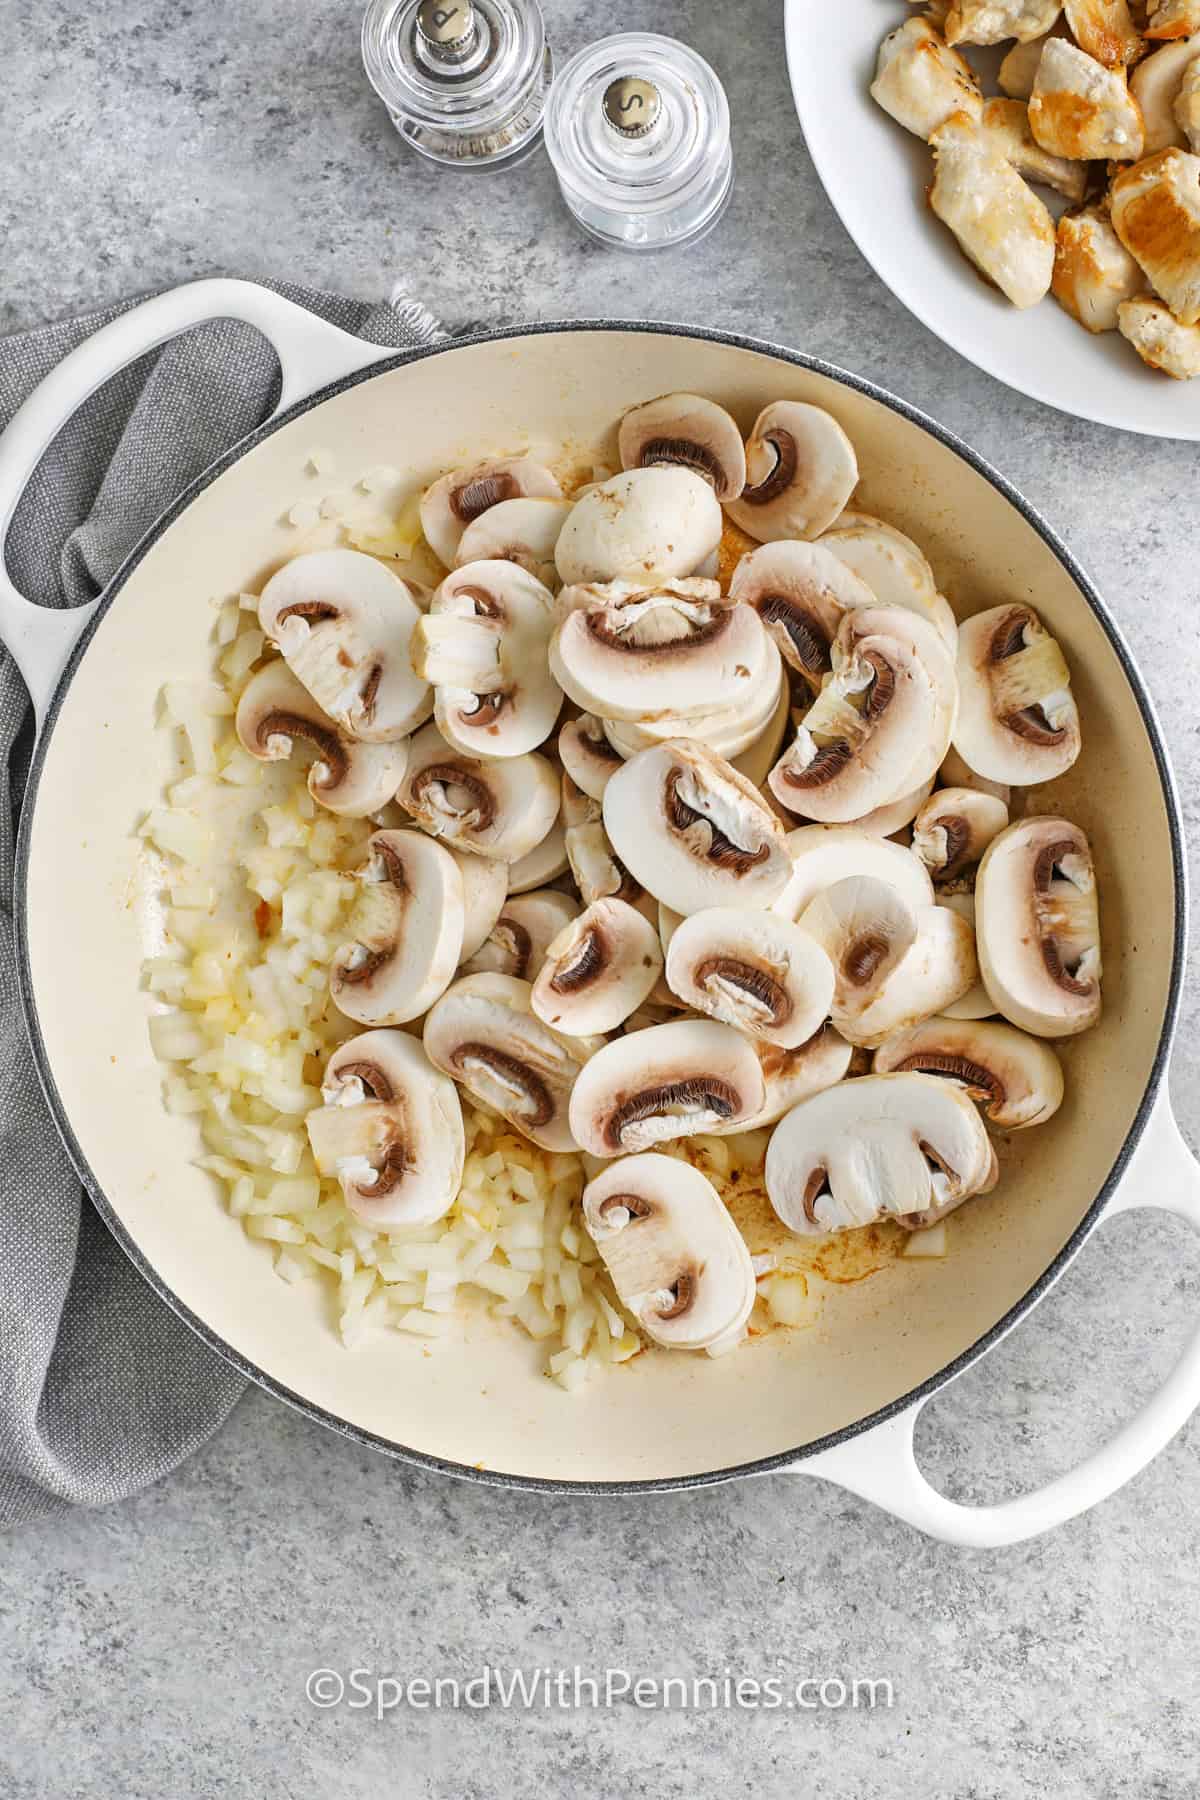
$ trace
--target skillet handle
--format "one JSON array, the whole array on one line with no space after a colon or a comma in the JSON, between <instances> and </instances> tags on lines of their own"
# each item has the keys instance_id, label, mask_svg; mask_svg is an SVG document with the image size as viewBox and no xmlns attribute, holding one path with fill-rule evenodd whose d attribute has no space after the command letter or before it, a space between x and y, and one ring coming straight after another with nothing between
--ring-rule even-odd
<instances>
[{"instance_id":1,"label":"skillet handle","mask_svg":"<svg viewBox=\"0 0 1200 1800\"><path fill-rule=\"evenodd\" d=\"M993 1548L1018 1543L1054 1528L1107 1498L1151 1462L1200 1405L1200 1332L1190 1337L1175 1367L1149 1403L1105 1445L1075 1468L1042 1488L1014 1500L987 1506L964 1506L946 1499L922 1476L914 1457L913 1436L922 1401L853 1440L796 1465L789 1471L827 1478L940 1541L974 1548ZM1175 1122L1164 1086L1131 1166L1102 1218L1147 1206L1175 1212L1200 1230L1200 1165L1187 1148Z\"/></svg>"},{"instance_id":2,"label":"skillet handle","mask_svg":"<svg viewBox=\"0 0 1200 1800\"><path fill-rule=\"evenodd\" d=\"M267 288L234 279L210 279L188 284L153 297L109 323L71 352L28 397L0 437L0 641L14 658L32 698L38 731L62 670L99 601L66 610L34 606L18 593L4 569L3 549L15 509L44 452L78 407L110 377L161 343L198 324L221 318L234 318L256 327L268 338L279 357L283 376L277 412L327 383L393 353L348 334Z\"/></svg>"}]
</instances>

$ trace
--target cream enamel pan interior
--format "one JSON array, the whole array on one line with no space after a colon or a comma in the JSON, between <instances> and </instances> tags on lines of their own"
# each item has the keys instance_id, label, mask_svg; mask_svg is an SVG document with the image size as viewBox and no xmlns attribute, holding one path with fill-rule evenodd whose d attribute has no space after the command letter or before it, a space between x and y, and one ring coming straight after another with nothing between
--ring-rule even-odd
<instances>
[{"instance_id":1,"label":"cream enamel pan interior","mask_svg":"<svg viewBox=\"0 0 1200 1800\"><path fill-rule=\"evenodd\" d=\"M205 479L133 558L67 674L42 742L21 843L27 1000L53 1108L82 1173L120 1238L164 1295L259 1380L343 1429L458 1471L560 1484L679 1483L795 1461L949 1376L1031 1303L1087 1232L1147 1117L1170 1035L1182 948L1182 881L1170 781L1143 693L1112 632L1041 525L964 453L875 392L782 353L669 328L548 328L397 358L317 396ZM294 539L280 520L301 492L304 460L316 444L333 452L340 472L389 462L421 484L455 463L533 443L610 457L621 410L675 387L699 391L726 405L747 429L765 401L789 396L829 407L856 443L862 469L861 504L910 532L925 548L960 614L1014 599L1033 603L1061 642L1072 669L1087 747L1076 772L1039 796L1039 811L1060 806L1090 834L1101 882L1106 1015L1101 1029L1065 1047L1068 1100L1054 1122L1013 1141L999 1190L955 1216L952 1256L940 1263L900 1263L833 1296L816 1331L777 1331L722 1360L650 1353L571 1397L537 1374L537 1348L481 1315L430 1356L418 1341L383 1332L352 1354L337 1343L316 1284L287 1287L224 1210L211 1179L192 1168L193 1127L164 1111L139 979L148 911L135 826L170 774L168 738L154 726L163 681L208 674L213 597L254 586Z\"/></svg>"}]
</instances>

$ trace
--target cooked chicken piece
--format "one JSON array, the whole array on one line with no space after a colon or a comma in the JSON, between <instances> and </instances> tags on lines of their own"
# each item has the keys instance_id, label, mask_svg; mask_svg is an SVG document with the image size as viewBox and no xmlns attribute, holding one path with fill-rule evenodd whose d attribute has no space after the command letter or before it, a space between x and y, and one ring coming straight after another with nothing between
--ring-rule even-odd
<instances>
[{"instance_id":1,"label":"cooked chicken piece","mask_svg":"<svg viewBox=\"0 0 1200 1800\"><path fill-rule=\"evenodd\" d=\"M1084 163L1055 156L1044 150L1033 137L1029 126L1027 105L1021 101L1000 97L989 99L984 105L982 117L983 126L996 147L1016 171L1027 180L1051 186L1075 203L1081 202L1086 191L1089 170Z\"/></svg>"},{"instance_id":2,"label":"cooked chicken piece","mask_svg":"<svg viewBox=\"0 0 1200 1800\"><path fill-rule=\"evenodd\" d=\"M1052 292L1063 308L1088 330L1096 334L1118 329L1118 307L1143 290L1144 278L1138 266L1120 242L1104 209L1093 205L1077 213L1066 214L1059 220Z\"/></svg>"},{"instance_id":3,"label":"cooked chicken piece","mask_svg":"<svg viewBox=\"0 0 1200 1800\"><path fill-rule=\"evenodd\" d=\"M911 18L884 38L879 49L876 77L869 91L878 104L906 129L925 139L955 111L964 111L977 120L982 112L982 97L971 68L958 52L948 47L938 31L925 19Z\"/></svg>"},{"instance_id":4,"label":"cooked chicken piece","mask_svg":"<svg viewBox=\"0 0 1200 1800\"><path fill-rule=\"evenodd\" d=\"M1159 0L1153 9L1144 35L1153 40L1168 41L1186 37L1200 31L1200 0Z\"/></svg>"},{"instance_id":5,"label":"cooked chicken piece","mask_svg":"<svg viewBox=\"0 0 1200 1800\"><path fill-rule=\"evenodd\" d=\"M1047 33L1062 13L1062 0L953 0L946 19L946 41L952 45L962 42L980 45L997 44L1014 37L1023 42Z\"/></svg>"},{"instance_id":6,"label":"cooked chicken piece","mask_svg":"<svg viewBox=\"0 0 1200 1800\"><path fill-rule=\"evenodd\" d=\"M1174 115L1179 128L1184 132L1193 153L1200 153L1200 53L1187 64L1180 88L1174 103Z\"/></svg>"},{"instance_id":7,"label":"cooked chicken piece","mask_svg":"<svg viewBox=\"0 0 1200 1800\"><path fill-rule=\"evenodd\" d=\"M1188 380L1200 376L1200 324L1182 324L1161 301L1146 295L1123 302L1119 307L1119 329L1146 363L1178 380Z\"/></svg>"},{"instance_id":8,"label":"cooked chicken piece","mask_svg":"<svg viewBox=\"0 0 1200 1800\"><path fill-rule=\"evenodd\" d=\"M935 156L935 177L929 192L930 207L954 234L967 257L1018 307L1033 306L1048 292L1054 264L1054 224L1047 209L1006 160L983 128L964 113L957 113L933 133L930 140Z\"/></svg>"},{"instance_id":9,"label":"cooked chicken piece","mask_svg":"<svg viewBox=\"0 0 1200 1800\"><path fill-rule=\"evenodd\" d=\"M1029 121L1035 139L1047 152L1067 158L1136 161L1143 153L1143 123L1140 110L1130 93L1124 72L1109 70L1067 40L1052 39L1045 45L1029 105Z\"/></svg>"},{"instance_id":10,"label":"cooked chicken piece","mask_svg":"<svg viewBox=\"0 0 1200 1800\"><path fill-rule=\"evenodd\" d=\"M1130 66L1144 54L1146 47L1131 17L1127 0L1063 0L1066 20L1079 47L1107 67L1118 68Z\"/></svg>"},{"instance_id":11,"label":"cooked chicken piece","mask_svg":"<svg viewBox=\"0 0 1200 1800\"><path fill-rule=\"evenodd\" d=\"M1112 223L1123 244L1140 265L1155 291L1184 326L1200 321L1200 157L1174 148L1159 152L1116 177L1111 190Z\"/></svg>"},{"instance_id":12,"label":"cooked chicken piece","mask_svg":"<svg viewBox=\"0 0 1200 1800\"><path fill-rule=\"evenodd\" d=\"M1048 34L1023 42L1016 43L1004 57L999 67L997 81L1002 93L1012 98L1028 101L1032 94L1037 72L1044 47L1049 38L1066 36L1065 23L1060 19Z\"/></svg>"},{"instance_id":13,"label":"cooked chicken piece","mask_svg":"<svg viewBox=\"0 0 1200 1800\"><path fill-rule=\"evenodd\" d=\"M1175 114L1175 104L1186 69L1193 58L1200 53L1200 38L1175 40L1156 49L1134 71L1130 80L1130 90L1142 111L1144 127L1144 156L1172 146L1187 147L1187 140Z\"/></svg>"}]
</instances>

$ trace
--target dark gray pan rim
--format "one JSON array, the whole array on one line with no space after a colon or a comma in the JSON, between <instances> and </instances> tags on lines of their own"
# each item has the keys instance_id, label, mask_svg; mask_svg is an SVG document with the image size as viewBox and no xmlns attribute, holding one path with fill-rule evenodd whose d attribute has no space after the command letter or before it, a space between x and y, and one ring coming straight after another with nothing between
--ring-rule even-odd
<instances>
[{"instance_id":1,"label":"dark gray pan rim","mask_svg":"<svg viewBox=\"0 0 1200 1800\"><path fill-rule=\"evenodd\" d=\"M38 1074L50 1111L83 1185L117 1241L154 1290L207 1344L261 1388L348 1439L414 1466L490 1486L559 1494L617 1495L674 1492L786 1469L848 1441L929 1398L970 1367L1028 1314L1074 1259L1098 1223L1143 1134L1164 1076L1178 1016L1187 940L1188 887L1179 796L1153 704L1122 635L1090 579L1049 524L1000 473L956 435L918 409L871 382L820 359L739 334L669 322L586 320L548 321L483 332L388 357L319 390L243 439L201 475L149 529L113 578L59 680L33 760L20 820L14 882L20 990ZM1024 1296L971 1346L915 1388L871 1414L821 1438L764 1458L686 1476L604 1482L555 1480L459 1464L388 1440L340 1419L262 1371L230 1347L174 1294L141 1252L103 1192L74 1130L54 1079L37 1015L25 927L31 824L48 747L60 714L63 695L93 636L127 580L153 544L207 486L271 434L332 397L384 372L474 345L561 332L648 333L716 343L752 352L829 378L887 407L946 446L991 484L1037 532L1076 584L1107 636L1137 702L1157 766L1171 841L1176 911L1169 992L1151 1074L1133 1124L1112 1169L1078 1227Z\"/></svg>"}]
</instances>

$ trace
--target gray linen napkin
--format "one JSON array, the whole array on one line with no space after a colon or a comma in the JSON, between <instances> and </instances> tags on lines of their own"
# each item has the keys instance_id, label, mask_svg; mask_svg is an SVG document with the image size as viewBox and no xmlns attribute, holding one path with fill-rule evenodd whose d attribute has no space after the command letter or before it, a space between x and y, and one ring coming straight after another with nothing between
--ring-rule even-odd
<instances>
[{"instance_id":1,"label":"gray linen napkin","mask_svg":"<svg viewBox=\"0 0 1200 1800\"><path fill-rule=\"evenodd\" d=\"M128 1262L80 1189L47 1111L36 1079L17 992L12 914L13 830L32 739L25 689L10 659L0 650L0 1529L75 1505L99 1505L125 1497L168 1473L221 1425L243 1389L243 1378L191 1333ZM18 589L33 601L61 608L96 596L144 531L196 474L268 415L278 390L277 363L262 337L241 323L223 321L199 328L146 357L110 382L71 421L44 460L14 520L7 547L7 564ZM279 291L354 334L399 349L417 347L443 335L426 308L400 293L375 306L280 284ZM0 339L0 428L50 369L79 342L125 308Z\"/></svg>"}]
</instances>

